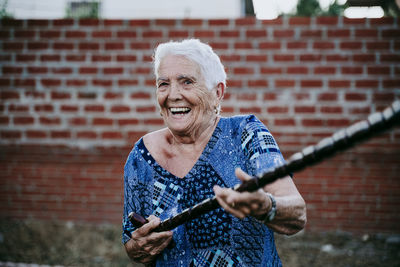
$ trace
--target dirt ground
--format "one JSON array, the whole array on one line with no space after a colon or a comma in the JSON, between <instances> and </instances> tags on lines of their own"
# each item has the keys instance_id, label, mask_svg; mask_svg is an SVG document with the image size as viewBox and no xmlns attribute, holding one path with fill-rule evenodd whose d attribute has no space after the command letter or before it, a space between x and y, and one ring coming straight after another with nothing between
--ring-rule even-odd
<instances>
[{"instance_id":1,"label":"dirt ground","mask_svg":"<svg viewBox=\"0 0 400 267\"><path fill-rule=\"evenodd\" d=\"M103 225L99 226L87 225L78 225L71 223L55 223L32 221L18 221L0 220L0 266L6 266L6 262L23 263L30 263L46 265L81 266L132 266L122 246L120 236L120 227L113 225ZM304 232L291 237L276 235L276 243L284 266L294 267L301 266L400 266L400 237L395 235L372 235L356 236L345 233L312 233Z\"/></svg>"}]
</instances>

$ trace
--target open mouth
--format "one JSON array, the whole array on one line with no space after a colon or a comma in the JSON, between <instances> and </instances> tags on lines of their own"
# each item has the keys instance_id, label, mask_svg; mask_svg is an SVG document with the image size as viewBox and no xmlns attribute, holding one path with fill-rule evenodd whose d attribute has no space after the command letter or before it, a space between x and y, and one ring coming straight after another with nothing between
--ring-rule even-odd
<instances>
[{"instance_id":1,"label":"open mouth","mask_svg":"<svg viewBox=\"0 0 400 267\"><path fill-rule=\"evenodd\" d=\"M191 110L190 108L186 107L174 107L169 109L172 114L175 115L181 115L189 113Z\"/></svg>"}]
</instances>

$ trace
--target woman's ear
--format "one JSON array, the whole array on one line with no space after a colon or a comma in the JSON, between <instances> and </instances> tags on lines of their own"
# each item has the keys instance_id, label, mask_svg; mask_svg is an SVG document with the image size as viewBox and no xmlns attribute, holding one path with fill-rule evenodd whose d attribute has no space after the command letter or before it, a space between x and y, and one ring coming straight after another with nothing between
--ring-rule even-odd
<instances>
[{"instance_id":1,"label":"woman's ear","mask_svg":"<svg viewBox=\"0 0 400 267\"><path fill-rule=\"evenodd\" d=\"M225 84L221 82L217 85L216 90L216 95L219 101L220 102L221 102L224 96L225 88Z\"/></svg>"}]
</instances>

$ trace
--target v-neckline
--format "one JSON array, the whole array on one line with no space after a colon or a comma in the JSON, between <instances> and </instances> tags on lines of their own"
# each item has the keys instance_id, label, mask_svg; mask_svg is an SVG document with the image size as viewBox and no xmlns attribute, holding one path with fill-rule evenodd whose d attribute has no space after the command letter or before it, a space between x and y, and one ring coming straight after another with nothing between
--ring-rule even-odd
<instances>
[{"instance_id":1,"label":"v-neckline","mask_svg":"<svg viewBox=\"0 0 400 267\"><path fill-rule=\"evenodd\" d=\"M163 175L167 174L169 176L179 180L184 180L193 176L193 172L195 172L195 169L198 164L205 159L206 159L213 149L219 138L222 131L221 129L221 125L224 118L221 117L214 130L212 135L208 141L205 147L197 160L187 173L182 177L177 176L166 169L157 162L151 154L147 148L144 143L143 138L140 139L138 145L139 151L141 152L142 156L147 162L150 165L157 171L158 168L163 174Z\"/></svg>"}]
</instances>

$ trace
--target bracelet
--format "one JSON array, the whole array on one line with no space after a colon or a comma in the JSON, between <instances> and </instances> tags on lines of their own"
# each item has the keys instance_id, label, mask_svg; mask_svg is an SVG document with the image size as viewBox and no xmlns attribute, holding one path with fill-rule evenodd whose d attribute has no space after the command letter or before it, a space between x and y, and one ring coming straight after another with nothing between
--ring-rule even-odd
<instances>
[{"instance_id":1,"label":"bracelet","mask_svg":"<svg viewBox=\"0 0 400 267\"><path fill-rule=\"evenodd\" d=\"M273 195L267 192L266 195L270 198L271 202L271 208L266 215L263 221L264 223L268 223L272 221L275 217L277 209L276 208L276 201Z\"/></svg>"}]
</instances>

